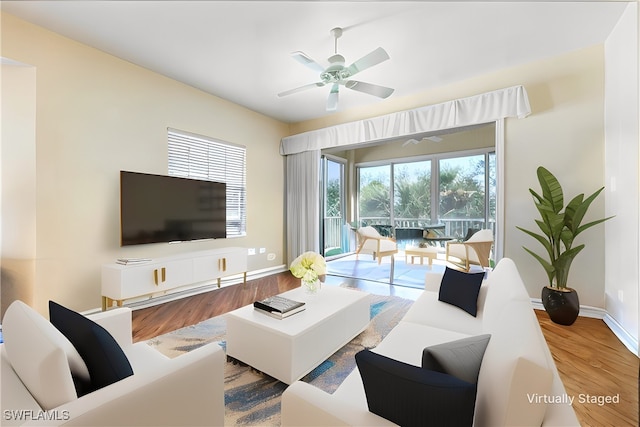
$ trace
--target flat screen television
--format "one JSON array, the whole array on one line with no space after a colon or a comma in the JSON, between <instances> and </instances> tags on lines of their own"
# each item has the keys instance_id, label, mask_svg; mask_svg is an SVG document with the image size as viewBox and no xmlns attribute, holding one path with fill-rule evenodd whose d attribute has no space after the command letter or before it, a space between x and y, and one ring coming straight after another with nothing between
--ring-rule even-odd
<instances>
[{"instance_id":1,"label":"flat screen television","mask_svg":"<svg viewBox=\"0 0 640 427\"><path fill-rule=\"evenodd\" d=\"M226 238L226 184L215 182L126 171L120 171L121 242L122 246L152 243L186 241L205 239Z\"/></svg>"}]
</instances>

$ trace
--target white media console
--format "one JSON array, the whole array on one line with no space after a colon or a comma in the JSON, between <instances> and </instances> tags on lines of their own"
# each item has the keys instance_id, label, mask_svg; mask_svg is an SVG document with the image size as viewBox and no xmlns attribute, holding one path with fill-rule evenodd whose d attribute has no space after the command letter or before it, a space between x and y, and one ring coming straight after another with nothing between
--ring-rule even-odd
<instances>
[{"instance_id":1,"label":"white media console","mask_svg":"<svg viewBox=\"0 0 640 427\"><path fill-rule=\"evenodd\" d=\"M216 280L219 288L222 277L243 274L243 279L246 283L248 259L247 248L235 247L224 248L194 252L154 259L146 262L129 264L125 265L116 263L102 265L102 309L105 310L115 302L119 307L127 299L163 294L167 291L182 287L197 285Z\"/></svg>"}]
</instances>

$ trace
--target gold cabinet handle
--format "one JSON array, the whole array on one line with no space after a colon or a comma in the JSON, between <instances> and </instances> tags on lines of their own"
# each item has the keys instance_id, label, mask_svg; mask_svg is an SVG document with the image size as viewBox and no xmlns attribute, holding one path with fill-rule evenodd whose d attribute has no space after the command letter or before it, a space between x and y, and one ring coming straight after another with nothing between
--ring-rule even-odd
<instances>
[{"instance_id":1,"label":"gold cabinet handle","mask_svg":"<svg viewBox=\"0 0 640 427\"><path fill-rule=\"evenodd\" d=\"M162 282L165 282L166 280L166 268L164 267L163 266L161 270L162 276Z\"/></svg>"},{"instance_id":2,"label":"gold cabinet handle","mask_svg":"<svg viewBox=\"0 0 640 427\"><path fill-rule=\"evenodd\" d=\"M226 258L224 258L222 259L223 263L223 271L226 271Z\"/></svg>"},{"instance_id":3,"label":"gold cabinet handle","mask_svg":"<svg viewBox=\"0 0 640 427\"><path fill-rule=\"evenodd\" d=\"M153 270L154 279L154 283L157 287L159 283L158 280L158 270L156 269Z\"/></svg>"}]
</instances>

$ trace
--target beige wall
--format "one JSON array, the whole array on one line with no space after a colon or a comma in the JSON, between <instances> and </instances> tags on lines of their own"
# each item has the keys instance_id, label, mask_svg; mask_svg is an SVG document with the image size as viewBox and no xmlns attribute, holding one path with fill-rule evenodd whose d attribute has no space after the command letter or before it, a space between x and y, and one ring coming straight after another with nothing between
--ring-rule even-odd
<instances>
[{"instance_id":1,"label":"beige wall","mask_svg":"<svg viewBox=\"0 0 640 427\"><path fill-rule=\"evenodd\" d=\"M2 103L1 114L0 175L1 191L0 231L2 250L1 279L1 300L0 315L3 315L10 302L18 298L29 304L33 304L35 279L36 231L36 164L35 141L36 99L35 83L36 79L35 68L16 63L1 65L1 89L0 98Z\"/></svg>"},{"instance_id":2,"label":"beige wall","mask_svg":"<svg viewBox=\"0 0 640 427\"><path fill-rule=\"evenodd\" d=\"M599 45L564 55L499 71L452 85L432 89L414 96L390 98L369 108L340 113L321 119L299 123L292 126L292 134L360 119L442 102L520 84L524 85L529 95L532 113L527 119L507 119L505 126L505 234L504 256L514 259L522 275L530 295L539 298L541 288L546 282L544 271L521 247L526 246L536 249L537 242L515 229L516 225L533 226L537 213L527 189L538 186L534 170L542 164L556 174L570 196L582 192L592 192L604 184L604 48ZM582 240L587 246L574 263L569 283L579 290L582 305L604 308L604 226L584 233ZM604 197L595 202L589 216L592 220L604 214Z\"/></svg>"},{"instance_id":3,"label":"beige wall","mask_svg":"<svg viewBox=\"0 0 640 427\"><path fill-rule=\"evenodd\" d=\"M283 263L283 160L278 151L280 139L288 132L288 126L236 105L20 20L2 13L2 56L33 66L36 74L35 168L36 236L34 306L44 314L49 299L53 299L80 311L100 307L100 270L102 264L112 262L119 257L153 257L226 246L265 247L266 253L249 257L249 269L253 271L278 267ZM247 237L243 238L178 244L155 244L120 248L119 243L119 170L129 170L162 174L167 174L167 126L247 146L247 192L248 214ZM13 251L11 245L2 246L2 257ZM275 253L274 261L266 260L269 253ZM4 229L16 224L3 224ZM25 207L25 215L33 214Z\"/></svg>"}]
</instances>

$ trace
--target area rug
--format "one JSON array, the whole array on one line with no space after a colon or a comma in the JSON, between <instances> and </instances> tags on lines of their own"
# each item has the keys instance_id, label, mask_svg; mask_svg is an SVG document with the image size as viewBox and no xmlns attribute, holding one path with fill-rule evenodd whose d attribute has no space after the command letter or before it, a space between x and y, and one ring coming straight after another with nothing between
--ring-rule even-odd
<instances>
[{"instance_id":1,"label":"area rug","mask_svg":"<svg viewBox=\"0 0 640 427\"><path fill-rule=\"evenodd\" d=\"M225 425L245 425L280 426L280 401L282 392L286 389L287 385L265 374L258 372L243 364L228 362L225 368ZM354 356L359 350L375 347L403 317L413 301L393 296L371 295L371 321L369 327L301 380L332 394L342 382L356 366ZM225 338L226 322L224 316L220 316L148 340L147 344L170 357L174 357L214 341L224 349L226 345Z\"/></svg>"},{"instance_id":2,"label":"area rug","mask_svg":"<svg viewBox=\"0 0 640 427\"><path fill-rule=\"evenodd\" d=\"M327 262L327 273L331 275L354 278L385 283L390 283L391 265L391 257L384 257L380 265L370 254L359 255L357 260L355 255L350 255ZM394 267L394 275L391 281L394 285L423 289L425 284L425 276L428 274L443 274L445 267L444 261L439 260L435 260L432 266L429 266L426 259L423 261L426 263L421 265L416 258L416 264L406 263L404 253L395 256Z\"/></svg>"}]
</instances>

